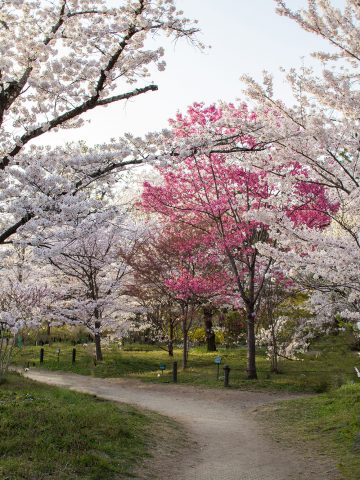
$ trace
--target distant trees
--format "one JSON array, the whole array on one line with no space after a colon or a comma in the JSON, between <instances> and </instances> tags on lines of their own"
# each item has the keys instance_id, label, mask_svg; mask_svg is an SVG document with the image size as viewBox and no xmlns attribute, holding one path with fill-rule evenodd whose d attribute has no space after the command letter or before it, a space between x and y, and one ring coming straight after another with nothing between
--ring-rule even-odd
<instances>
[{"instance_id":1,"label":"distant trees","mask_svg":"<svg viewBox=\"0 0 360 480\"><path fill-rule=\"evenodd\" d=\"M128 264L131 269L131 277L127 283L126 292L143 310L143 321L150 332L151 339L156 342L162 344L166 342L168 353L172 357L176 332L178 326L181 322L181 315L178 303L172 292L167 288L166 281L170 276L177 260L177 253L164 247L161 241L154 232L147 232L143 239L137 242L135 249L130 252L125 252L123 248L120 251L121 258Z\"/></svg>"},{"instance_id":2,"label":"distant trees","mask_svg":"<svg viewBox=\"0 0 360 480\"><path fill-rule=\"evenodd\" d=\"M58 319L71 324L81 324L87 327L95 338L96 360L102 360L101 335L103 331L111 332L116 330L117 324L116 314L121 311L121 297L125 292L125 281L130 268L118 255L119 247L125 240L130 251L133 240L129 234L124 238L124 230L116 226L98 224L99 230L86 236L77 238L65 245L61 245L57 254L52 252L48 258L50 264L54 269L52 279L53 285L59 299L55 307Z\"/></svg>"}]
</instances>

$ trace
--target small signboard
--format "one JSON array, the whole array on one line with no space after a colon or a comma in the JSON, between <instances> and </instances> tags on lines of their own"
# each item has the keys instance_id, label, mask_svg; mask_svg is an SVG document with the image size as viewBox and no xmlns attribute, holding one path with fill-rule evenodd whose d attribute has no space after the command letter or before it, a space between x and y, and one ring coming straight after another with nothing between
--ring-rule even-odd
<instances>
[{"instance_id":1,"label":"small signboard","mask_svg":"<svg viewBox=\"0 0 360 480\"><path fill-rule=\"evenodd\" d=\"M163 371L166 369L166 365L161 363L159 367L160 370Z\"/></svg>"},{"instance_id":2,"label":"small signboard","mask_svg":"<svg viewBox=\"0 0 360 480\"><path fill-rule=\"evenodd\" d=\"M217 381L219 378L220 366L222 359L222 357L221 356L217 356L216 358L215 356L214 362L217 366Z\"/></svg>"}]
</instances>

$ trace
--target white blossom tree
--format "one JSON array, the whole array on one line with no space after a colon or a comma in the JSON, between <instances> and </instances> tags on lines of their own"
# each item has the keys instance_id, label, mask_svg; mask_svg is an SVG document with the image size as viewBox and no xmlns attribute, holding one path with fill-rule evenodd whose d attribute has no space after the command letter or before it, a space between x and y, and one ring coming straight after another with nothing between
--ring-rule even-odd
<instances>
[{"instance_id":1,"label":"white blossom tree","mask_svg":"<svg viewBox=\"0 0 360 480\"><path fill-rule=\"evenodd\" d=\"M0 379L6 374L10 361L16 335L25 328L39 328L44 321L48 320L51 313L51 306L54 299L45 279L46 275L45 268L34 262L33 251L23 246L8 246L0 268L0 281L1 285L0 298Z\"/></svg>"},{"instance_id":2,"label":"white blossom tree","mask_svg":"<svg viewBox=\"0 0 360 480\"><path fill-rule=\"evenodd\" d=\"M53 268L52 275L53 288L57 299L54 306L54 314L58 321L73 324L82 324L89 329L95 340L96 360L102 360L101 337L103 332L114 332L119 328L118 321L119 314L128 311L125 295L126 279L131 270L118 253L120 246L128 251L132 249L136 236L131 227L119 224L122 219L114 217L101 221L97 219L96 230L84 234L78 231L78 236L71 239L60 237L57 245L45 254L50 264Z\"/></svg>"},{"instance_id":3,"label":"white blossom tree","mask_svg":"<svg viewBox=\"0 0 360 480\"><path fill-rule=\"evenodd\" d=\"M110 8L105 0L8 1L2 0L0 4L0 183L1 187L0 202L0 245L13 240L15 234L28 229L33 233L56 220L63 220L75 209L89 210L83 191L89 183L129 164L141 162L142 158L132 158L129 142L123 140L111 147L103 147L94 152L85 152L79 146L68 149L26 148L32 140L51 130L81 126L81 115L90 110L156 90L157 86L148 82L135 88L136 81L144 81L150 74L150 67L155 65L161 70L166 66L163 60L164 50L161 46L149 46L147 40L161 33L177 39L183 37L193 40L197 28L176 9L173 0L121 0L117 8Z\"/></svg>"},{"instance_id":4,"label":"white blossom tree","mask_svg":"<svg viewBox=\"0 0 360 480\"><path fill-rule=\"evenodd\" d=\"M292 183L301 180L305 182L324 186L331 201L339 207L332 212L332 223L322 232L304 227L296 228L283 217L277 218L266 212L269 222L274 225L274 234L280 249L272 249L271 254L287 268L293 278L310 288L319 290L315 300L318 311L325 308L327 316L333 314L334 300L337 305L337 311L350 318L359 318L360 280L359 272L360 256L360 139L359 135L360 107L360 6L358 0L346 0L344 9L336 8L330 0L307 0L307 7L296 11L289 7L289 1L275 0L278 13L293 20L302 28L321 37L332 46L327 52L317 52L312 55L321 62L320 69L305 67L299 71L292 69L286 74L296 102L290 108L280 99L276 99L273 93L273 81L270 73L265 73L263 86L248 77L243 78L247 85L247 92L257 103L257 112L263 124L263 134L272 139L271 157L262 162L262 157L257 157L257 167L264 169L278 179L279 190L289 191ZM292 173L283 166L290 160L293 166Z\"/></svg>"}]
</instances>

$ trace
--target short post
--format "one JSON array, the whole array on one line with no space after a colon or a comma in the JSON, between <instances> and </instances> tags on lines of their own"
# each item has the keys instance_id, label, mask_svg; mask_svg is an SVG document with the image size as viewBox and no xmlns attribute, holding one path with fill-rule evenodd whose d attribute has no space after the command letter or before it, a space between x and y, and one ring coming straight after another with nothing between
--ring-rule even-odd
<instances>
[{"instance_id":1,"label":"short post","mask_svg":"<svg viewBox=\"0 0 360 480\"><path fill-rule=\"evenodd\" d=\"M40 363L42 364L44 361L44 348L41 348L40 351Z\"/></svg>"},{"instance_id":2,"label":"short post","mask_svg":"<svg viewBox=\"0 0 360 480\"><path fill-rule=\"evenodd\" d=\"M72 353L72 364L75 364L76 360L76 348L73 348Z\"/></svg>"},{"instance_id":3,"label":"short post","mask_svg":"<svg viewBox=\"0 0 360 480\"><path fill-rule=\"evenodd\" d=\"M173 362L172 377L173 383L177 383L177 361L175 361Z\"/></svg>"},{"instance_id":4,"label":"short post","mask_svg":"<svg viewBox=\"0 0 360 480\"><path fill-rule=\"evenodd\" d=\"M224 370L224 387L229 387L229 383L230 367L227 365L226 365L223 370Z\"/></svg>"},{"instance_id":5,"label":"short post","mask_svg":"<svg viewBox=\"0 0 360 480\"><path fill-rule=\"evenodd\" d=\"M59 363L60 353L60 348L58 348L57 351L57 363Z\"/></svg>"}]
</instances>

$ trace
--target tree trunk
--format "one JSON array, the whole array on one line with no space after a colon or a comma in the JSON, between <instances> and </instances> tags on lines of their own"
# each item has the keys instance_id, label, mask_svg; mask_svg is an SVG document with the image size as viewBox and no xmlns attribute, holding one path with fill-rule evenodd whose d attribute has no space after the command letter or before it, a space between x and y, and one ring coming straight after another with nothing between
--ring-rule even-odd
<instances>
[{"instance_id":1,"label":"tree trunk","mask_svg":"<svg viewBox=\"0 0 360 480\"><path fill-rule=\"evenodd\" d=\"M99 322L95 322L95 333L94 338L95 342L96 358L97 361L102 361L103 359L103 357L101 347L101 342L100 329L101 323Z\"/></svg>"},{"instance_id":2,"label":"tree trunk","mask_svg":"<svg viewBox=\"0 0 360 480\"><path fill-rule=\"evenodd\" d=\"M213 352L217 350L216 347L216 343L215 334L213 330L212 318L213 316L213 311L211 307L204 307L203 312L204 312L205 332L207 344L207 351L209 352Z\"/></svg>"},{"instance_id":3,"label":"tree trunk","mask_svg":"<svg viewBox=\"0 0 360 480\"><path fill-rule=\"evenodd\" d=\"M51 328L50 322L47 322L47 335L48 341L50 344Z\"/></svg>"},{"instance_id":4,"label":"tree trunk","mask_svg":"<svg viewBox=\"0 0 360 480\"><path fill-rule=\"evenodd\" d=\"M183 325L183 340L184 342L183 349L182 368L185 369L187 368L188 352L188 333L185 325Z\"/></svg>"},{"instance_id":5,"label":"tree trunk","mask_svg":"<svg viewBox=\"0 0 360 480\"><path fill-rule=\"evenodd\" d=\"M173 345L174 331L174 327L172 323L170 323L169 330L169 336L168 349L168 353L170 357L173 357Z\"/></svg>"},{"instance_id":6,"label":"tree trunk","mask_svg":"<svg viewBox=\"0 0 360 480\"><path fill-rule=\"evenodd\" d=\"M248 309L247 328L247 342L248 346L247 365L247 379L257 379L256 363L256 359L255 357L256 353L255 334L255 315L254 308L252 307Z\"/></svg>"},{"instance_id":7,"label":"tree trunk","mask_svg":"<svg viewBox=\"0 0 360 480\"><path fill-rule=\"evenodd\" d=\"M278 358L277 343L275 330L275 326L272 320L271 325L271 331L273 347L272 358L272 366L271 368L272 372L277 373L279 373L278 366Z\"/></svg>"}]
</instances>

